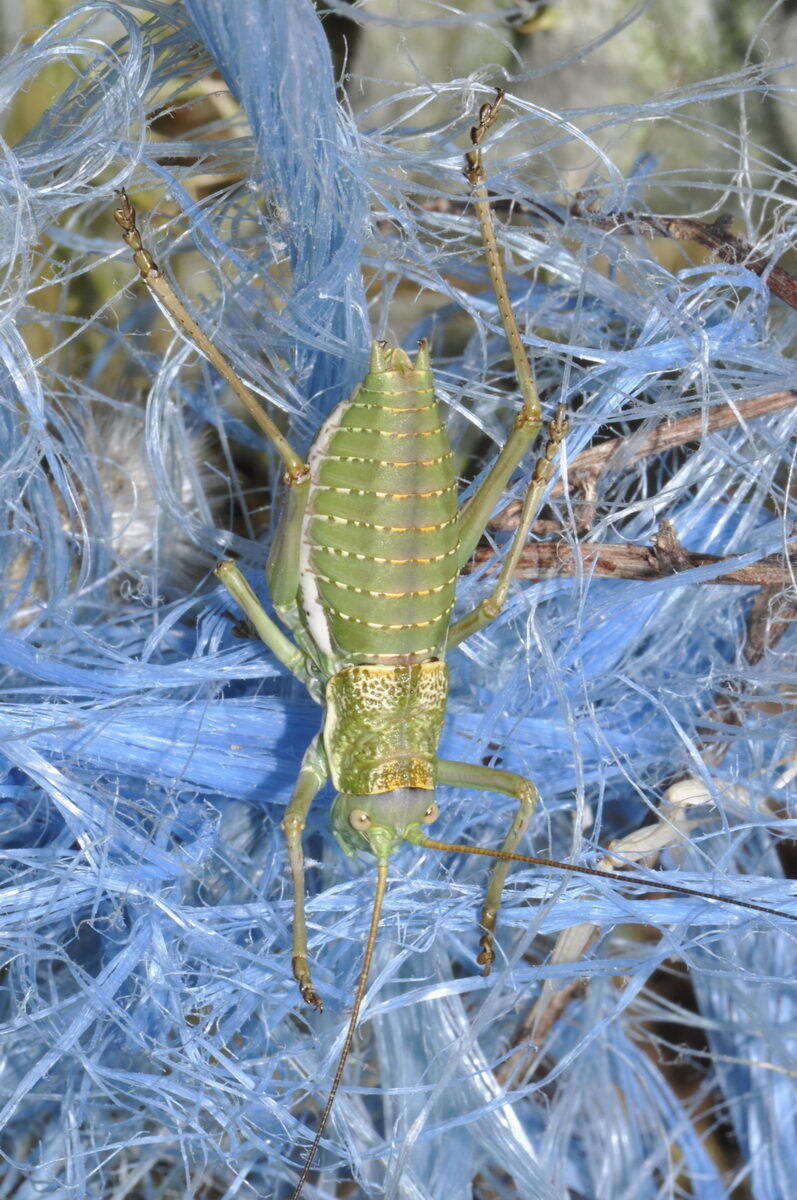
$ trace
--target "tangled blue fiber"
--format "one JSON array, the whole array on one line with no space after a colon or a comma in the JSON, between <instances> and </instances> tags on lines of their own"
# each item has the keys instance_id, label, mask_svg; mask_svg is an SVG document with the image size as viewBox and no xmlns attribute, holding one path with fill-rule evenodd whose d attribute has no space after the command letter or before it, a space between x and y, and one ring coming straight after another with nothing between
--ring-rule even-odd
<instances>
[{"instance_id":1,"label":"tangled blue fiber","mask_svg":"<svg viewBox=\"0 0 797 1200\"><path fill-rule=\"evenodd\" d=\"M578 218L556 154L579 143L593 167L585 186L595 213L671 202L673 212L713 204L700 173L642 160L627 179L606 149L639 122L683 122L710 142L720 133L701 119L701 105L721 93L749 104L784 84L760 67L614 110L554 112L524 97L522 71L400 83L354 112L341 96L321 21L310 0L90 0L12 51L0 69L5 106L55 63L72 78L42 117L0 157L2 593L0 739L0 1196L23 1200L221 1200L288 1197L332 1076L367 931L373 870L345 859L328 834L328 793L312 811L307 834L310 952L324 1015L302 1012L290 966L291 891L280 822L303 751L319 725L320 709L260 644L243 635L211 570L221 554L235 555L264 600L263 566L280 492L279 462L195 350L167 324L138 278L109 216L122 185L136 200L146 241L207 330L304 451L330 408L363 376L370 336L429 337L466 488L473 485L506 435L518 403L461 169L469 124L498 83L507 88L506 116L485 153L513 300L532 355L547 416L564 402L573 422L545 515L564 547L575 547L589 507L588 541L646 547L666 518L686 550L720 558L655 580L599 578L587 562L568 576L518 582L500 619L451 655L452 698L440 754L524 772L543 796L524 848L596 865L610 842L657 823L675 830L654 864L662 879L797 913L783 848L794 836L793 583L783 551L793 533L795 405L713 429L713 411L794 387L794 312L746 264L656 256L654 243ZM407 847L393 859L380 939L355 1050L307 1194L432 1200L698 1197L785 1200L797 1180L797 923L725 905L534 868L512 870L498 930L499 961L487 980L475 965L484 865ZM749 140L744 123L721 134L735 165L711 185L731 209L737 199L758 256L777 256L795 222L783 199L787 168ZM701 413L705 428L687 447L626 461L601 474L588 505L569 469L593 439L642 434L689 413ZM442 789L440 837L495 847L512 817L509 800ZM761 588L711 582L766 558L784 567L766 596L767 645L751 654L748 631ZM505 14L428 5L399 25L408 38L445 19L499 30ZM664 793L686 780L701 796L678 828ZM485 566L462 576L457 610L467 611L491 584ZM558 936L581 925L593 931L574 960ZM506 498L521 495L533 455ZM508 533L489 534L500 554Z\"/></svg>"}]
</instances>

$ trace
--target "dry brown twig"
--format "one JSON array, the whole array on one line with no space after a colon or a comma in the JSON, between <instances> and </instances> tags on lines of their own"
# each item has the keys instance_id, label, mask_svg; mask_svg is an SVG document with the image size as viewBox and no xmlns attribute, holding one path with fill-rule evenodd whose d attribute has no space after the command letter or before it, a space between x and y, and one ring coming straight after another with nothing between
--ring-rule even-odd
<instances>
[{"instance_id":1,"label":"dry brown twig","mask_svg":"<svg viewBox=\"0 0 797 1200\"><path fill-rule=\"evenodd\" d=\"M695 567L722 564L723 557L686 551L678 540L673 527L665 520L650 546L583 541L574 546L560 539L526 544L517 571L519 577L536 579L587 574L604 577L645 580L661 579ZM797 400L797 392L789 390L758 396L716 408L708 413L695 413L640 434L615 439L587 449L575 458L568 471L568 482L587 491L587 504L591 508L597 496L597 482L603 471L623 469L652 455L699 439L701 435L793 406ZM749 566L731 569L713 576L707 583L777 588L788 584L795 568L792 556L773 555ZM490 529L507 530L515 528L522 501L514 500L490 522ZM468 569L472 570L495 556L491 546L478 548ZM536 522L535 531L547 534L561 533L561 527L549 520ZM561 480L552 491L553 498L563 491Z\"/></svg>"},{"instance_id":2,"label":"dry brown twig","mask_svg":"<svg viewBox=\"0 0 797 1200\"><path fill-rule=\"evenodd\" d=\"M571 464L570 473L575 480L611 469L617 470L670 449L700 440L705 434L744 423L761 416L792 407L797 403L797 391L787 390L753 397L722 405L707 412L700 411L671 422L666 422L647 432L616 438L583 451ZM561 494L562 486L561 481L552 494Z\"/></svg>"},{"instance_id":3,"label":"dry brown twig","mask_svg":"<svg viewBox=\"0 0 797 1200\"><path fill-rule=\"evenodd\" d=\"M721 215L713 224L686 217L669 217L620 211L600 213L584 202L584 195L578 195L569 209L570 214L610 233L640 236L644 238L663 237L673 240L692 241L708 249L722 262L743 266L763 279L771 292L792 307L797 309L797 278L730 231L731 215Z\"/></svg>"},{"instance_id":4,"label":"dry brown twig","mask_svg":"<svg viewBox=\"0 0 797 1200\"><path fill-rule=\"evenodd\" d=\"M709 250L721 262L742 266L762 278L771 293L793 308L797 308L797 277L730 231L732 216L726 213L710 223L691 218L619 211L600 213L585 202L583 194L578 194L568 210L569 215L613 234L694 242ZM491 198L493 212L509 218L516 214L550 220L560 226L565 224L561 214L544 205L527 205L515 200ZM432 213L459 215L470 210L469 202L438 197L421 204L419 209ZM377 223L380 231L389 231L396 226L392 219L384 218Z\"/></svg>"},{"instance_id":5,"label":"dry brown twig","mask_svg":"<svg viewBox=\"0 0 797 1200\"><path fill-rule=\"evenodd\" d=\"M694 568L732 562L734 558L689 552L681 546L670 523L664 520L650 545L602 543L585 541L572 545L562 541L530 543L523 549L516 576L535 580L563 576L586 575L611 578L650 581L666 578ZM697 583L744 586L777 587L787 584L797 566L797 543L792 543L794 553L787 562L782 555L772 555L748 566L731 568ZM476 550L468 569L473 570L496 557L493 549L487 545Z\"/></svg>"},{"instance_id":6,"label":"dry brown twig","mask_svg":"<svg viewBox=\"0 0 797 1200\"><path fill-rule=\"evenodd\" d=\"M758 396L719 406L707 412L698 412L658 426L649 431L615 438L582 451L568 466L568 480L571 486L586 492L588 501L594 499L599 478L606 470L618 471L661 452L696 441L706 434L794 406L797 402L797 391L787 390ZM490 521L490 528L495 530L514 529L522 502L515 499ZM552 489L551 496L555 498L564 492L561 479Z\"/></svg>"}]
</instances>

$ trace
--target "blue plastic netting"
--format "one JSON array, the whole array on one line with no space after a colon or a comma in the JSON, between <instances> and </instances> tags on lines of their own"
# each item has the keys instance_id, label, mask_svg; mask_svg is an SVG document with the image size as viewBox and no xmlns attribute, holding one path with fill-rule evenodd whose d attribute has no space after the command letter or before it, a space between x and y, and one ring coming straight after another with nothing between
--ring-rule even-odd
<instances>
[{"instance_id":1,"label":"blue plastic netting","mask_svg":"<svg viewBox=\"0 0 797 1200\"><path fill-rule=\"evenodd\" d=\"M287 1197L334 1068L368 921L373 869L345 860L328 833L328 791L308 825L310 954L325 1014L301 1014L290 965L291 894L280 821L302 753L320 723L320 709L259 644L236 635L230 601L210 573L220 553L236 554L259 592L280 475L278 459L233 405L219 378L167 324L140 283L108 215L122 183L137 200L144 237L210 334L305 451L321 419L363 374L372 329L410 347L429 336L466 487L486 468L517 410L506 349L466 197L461 161L473 115L499 81L510 94L486 156L514 302L535 362L546 415L564 402L573 418L559 480L596 434L620 436L794 386L794 314L748 266L659 255L660 246L572 216L573 186L558 156L577 147L588 164L587 199L601 212L660 204L713 218L715 202L737 211L759 256L778 255L795 221L784 200L788 166L737 128L720 129L704 115L707 102L737 97L741 112L787 87L766 65L613 109L553 111L524 98L525 71L387 84L354 114L341 101L322 24L309 0L79 3L64 21L16 48L1 65L5 106L56 62L72 80L18 144L1 146L3 581L2 659L0 1196L22 1199ZM308 1196L342 1196L352 1176L364 1195L412 1199L789 1196L796 1176L794 923L728 906L529 868L512 870L500 919L496 970L484 980L475 965L484 864L405 848L392 862L383 926L358 1039ZM701 435L699 442L606 470L587 501L580 483L554 493L547 516L571 545L586 518L589 540L646 545L666 517L688 549L732 559L654 582L577 576L517 585L501 618L451 655L452 699L440 754L532 775L543 797L524 847L595 864L609 842L653 822L666 787L687 777L703 796L658 862L661 878L797 912L779 848L794 836L790 577L769 593L770 646L757 657L744 639L758 589L709 583L724 572L782 552L793 531L793 405ZM639 123L679 124L726 155L720 167L640 160L628 179L614 159ZM439 837L496 846L512 817L508 799L445 789ZM507 10L420 6L394 25L406 40L443 21L505 38ZM546 996L548 1027L531 1070L510 1057L533 1040L528 1009ZM595 926L576 962L553 950L557 934L583 922ZM485 596L490 578L480 570L462 577L458 612ZM546 980L566 988L555 1020ZM521 495L530 461L510 488Z\"/></svg>"}]
</instances>

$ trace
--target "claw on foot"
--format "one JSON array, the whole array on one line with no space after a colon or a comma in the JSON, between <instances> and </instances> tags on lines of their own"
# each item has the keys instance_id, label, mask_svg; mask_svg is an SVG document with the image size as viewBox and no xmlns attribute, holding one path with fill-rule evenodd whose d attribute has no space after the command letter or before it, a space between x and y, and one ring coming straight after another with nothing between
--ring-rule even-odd
<instances>
[{"instance_id":1,"label":"claw on foot","mask_svg":"<svg viewBox=\"0 0 797 1200\"><path fill-rule=\"evenodd\" d=\"M298 984L301 995L304 1002L318 1011L323 1011L323 1002L312 986L307 960L302 956L295 956L292 960L293 975Z\"/></svg>"},{"instance_id":2,"label":"claw on foot","mask_svg":"<svg viewBox=\"0 0 797 1200\"><path fill-rule=\"evenodd\" d=\"M482 973L485 977L489 975L493 964L495 960L495 954L493 948L493 940L491 934L485 932L480 939L479 944L481 948L480 952L477 956L477 963L483 968Z\"/></svg>"},{"instance_id":3,"label":"claw on foot","mask_svg":"<svg viewBox=\"0 0 797 1200\"><path fill-rule=\"evenodd\" d=\"M118 193L119 197L119 207L114 210L113 215L115 220L125 232L131 232L135 227L135 211L125 190L121 188Z\"/></svg>"},{"instance_id":4,"label":"claw on foot","mask_svg":"<svg viewBox=\"0 0 797 1200\"><path fill-rule=\"evenodd\" d=\"M323 1003L321 999L311 986L300 986L301 996L305 1003L320 1012L323 1011Z\"/></svg>"},{"instance_id":5,"label":"claw on foot","mask_svg":"<svg viewBox=\"0 0 797 1200\"><path fill-rule=\"evenodd\" d=\"M505 94L504 89L498 88L493 103L489 102L482 104L479 112L477 125L471 129L471 139L474 146L479 146L483 140L486 134L497 119Z\"/></svg>"},{"instance_id":6,"label":"claw on foot","mask_svg":"<svg viewBox=\"0 0 797 1200\"><path fill-rule=\"evenodd\" d=\"M133 260L142 278L151 287L159 274L158 267L149 251L143 246L140 233L136 224L136 212L125 190L121 188L118 193L120 200L120 204L113 212L114 219L122 230L122 239L133 252Z\"/></svg>"},{"instance_id":7,"label":"claw on foot","mask_svg":"<svg viewBox=\"0 0 797 1200\"><path fill-rule=\"evenodd\" d=\"M480 108L477 124L471 128L470 133L471 141L474 149L465 154L466 164L465 175L473 188L485 183L485 176L482 163L482 155L481 146L488 132L497 119L505 94L503 89L498 88L493 102L484 103Z\"/></svg>"}]
</instances>

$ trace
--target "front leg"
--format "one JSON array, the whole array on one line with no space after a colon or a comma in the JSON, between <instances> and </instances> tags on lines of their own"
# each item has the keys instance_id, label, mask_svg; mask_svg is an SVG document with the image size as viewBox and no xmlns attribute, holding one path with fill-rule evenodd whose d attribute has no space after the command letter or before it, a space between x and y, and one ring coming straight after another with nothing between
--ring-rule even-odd
<instances>
[{"instance_id":1,"label":"front leg","mask_svg":"<svg viewBox=\"0 0 797 1200\"><path fill-rule=\"evenodd\" d=\"M538 792L533 783L518 774L494 768L446 760L437 760L437 783L497 792L517 798L518 808L511 826L501 847L501 852L514 853L529 823L538 799ZM485 931L480 940L481 949L477 958L485 976L489 974L494 961L493 938L502 892L510 863L497 859L492 868L481 914L481 924Z\"/></svg>"},{"instance_id":2,"label":"front leg","mask_svg":"<svg viewBox=\"0 0 797 1200\"><path fill-rule=\"evenodd\" d=\"M298 778L291 799L284 816L282 826L287 843L294 888L292 942L292 969L304 1001L320 1011L323 1007L322 1001L313 988L307 958L308 951L305 906L305 866L301 839L310 807L328 775L327 763L318 736L313 740L305 753Z\"/></svg>"}]
</instances>

